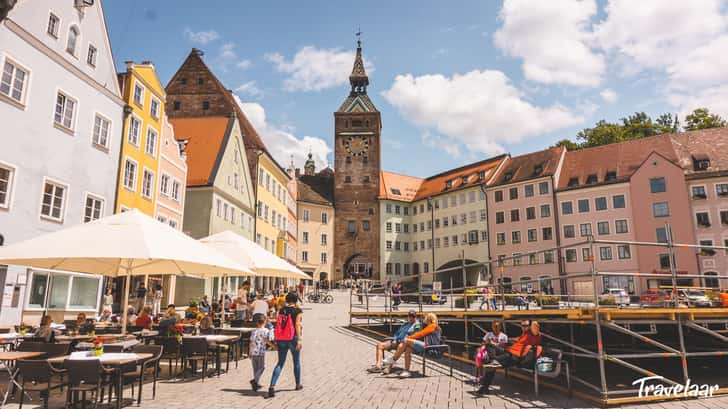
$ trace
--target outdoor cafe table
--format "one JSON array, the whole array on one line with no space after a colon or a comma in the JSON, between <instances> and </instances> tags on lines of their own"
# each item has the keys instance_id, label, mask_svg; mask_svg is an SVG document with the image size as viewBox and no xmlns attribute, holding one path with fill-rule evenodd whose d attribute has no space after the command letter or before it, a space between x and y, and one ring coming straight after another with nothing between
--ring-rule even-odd
<instances>
[{"instance_id":1,"label":"outdoor cafe table","mask_svg":"<svg viewBox=\"0 0 728 409\"><path fill-rule=\"evenodd\" d=\"M219 344L226 344L238 338L237 336L227 335L184 335L183 338L203 338L207 341L209 346L215 347ZM216 356L216 364L218 376L219 376L221 370L220 353L220 348L215 348Z\"/></svg>"},{"instance_id":2,"label":"outdoor cafe table","mask_svg":"<svg viewBox=\"0 0 728 409\"><path fill-rule=\"evenodd\" d=\"M22 387L16 382L17 370L14 363L18 360L35 358L44 355L46 352L0 352L0 362L3 362L9 375L9 380L7 389L5 393L0 407L4 406L6 402L13 385L17 386L18 388Z\"/></svg>"},{"instance_id":3,"label":"outdoor cafe table","mask_svg":"<svg viewBox=\"0 0 728 409\"><path fill-rule=\"evenodd\" d=\"M125 365L140 362L151 358L155 355L148 353L104 353L99 356L92 355L87 352L77 352L70 355L48 359L48 362L53 365L62 365L66 359L73 360L89 360L98 359L102 365L117 368L118 385L117 402L117 409L121 408L121 400L123 384L123 377L121 371L121 367Z\"/></svg>"},{"instance_id":4,"label":"outdoor cafe table","mask_svg":"<svg viewBox=\"0 0 728 409\"><path fill-rule=\"evenodd\" d=\"M128 340L123 340L112 342L104 342L103 345L106 346L120 346L123 350L128 350L140 343L137 339L126 339ZM83 349L87 350L93 348L93 343L89 342L80 342L76 345L76 349Z\"/></svg>"},{"instance_id":5,"label":"outdoor cafe table","mask_svg":"<svg viewBox=\"0 0 728 409\"><path fill-rule=\"evenodd\" d=\"M222 330L238 331L239 332L244 334L248 333L252 333L258 327L228 327L226 328L222 328Z\"/></svg>"}]
</instances>

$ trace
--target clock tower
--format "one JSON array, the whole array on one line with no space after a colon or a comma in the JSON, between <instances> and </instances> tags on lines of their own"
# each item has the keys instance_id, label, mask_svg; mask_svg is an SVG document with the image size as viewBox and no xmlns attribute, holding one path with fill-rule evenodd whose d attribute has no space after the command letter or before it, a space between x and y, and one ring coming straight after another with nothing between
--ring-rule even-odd
<instances>
[{"instance_id":1,"label":"clock tower","mask_svg":"<svg viewBox=\"0 0 728 409\"><path fill-rule=\"evenodd\" d=\"M380 280L379 261L379 245L380 233L379 228L380 212L378 200L380 185L381 155L380 147L381 115L367 95L368 79L362 57L361 41L357 39L357 49L353 68L350 77L351 91L341 106L334 114L335 125L334 150L335 175L334 179L335 219L334 262L333 281L350 278L367 278Z\"/></svg>"}]
</instances>

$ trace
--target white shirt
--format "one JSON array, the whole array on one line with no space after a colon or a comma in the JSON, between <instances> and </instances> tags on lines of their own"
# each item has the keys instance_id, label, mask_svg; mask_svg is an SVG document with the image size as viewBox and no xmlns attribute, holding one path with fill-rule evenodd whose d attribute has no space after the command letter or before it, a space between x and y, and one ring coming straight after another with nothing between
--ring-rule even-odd
<instances>
[{"instance_id":1,"label":"white shirt","mask_svg":"<svg viewBox=\"0 0 728 409\"><path fill-rule=\"evenodd\" d=\"M254 314L260 314L267 315L269 308L269 306L267 302L263 300L259 299L257 299L252 303L253 313Z\"/></svg>"}]
</instances>

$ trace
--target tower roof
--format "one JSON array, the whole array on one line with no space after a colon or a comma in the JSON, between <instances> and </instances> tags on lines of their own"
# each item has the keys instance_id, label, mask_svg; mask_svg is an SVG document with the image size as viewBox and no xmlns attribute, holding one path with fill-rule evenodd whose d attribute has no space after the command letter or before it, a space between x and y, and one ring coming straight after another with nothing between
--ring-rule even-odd
<instances>
[{"instance_id":1,"label":"tower roof","mask_svg":"<svg viewBox=\"0 0 728 409\"><path fill-rule=\"evenodd\" d=\"M349 80L352 87L352 91L356 90L360 88L362 93L366 93L365 87L369 85L369 81L365 69L362 56L361 40L359 38L357 41L357 46L356 55L352 71L349 77Z\"/></svg>"}]
</instances>

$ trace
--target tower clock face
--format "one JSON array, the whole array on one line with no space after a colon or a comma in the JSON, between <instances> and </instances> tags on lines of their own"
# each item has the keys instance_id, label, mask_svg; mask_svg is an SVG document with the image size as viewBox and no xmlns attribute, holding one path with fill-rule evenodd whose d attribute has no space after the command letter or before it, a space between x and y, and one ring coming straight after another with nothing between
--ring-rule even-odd
<instances>
[{"instance_id":1,"label":"tower clock face","mask_svg":"<svg viewBox=\"0 0 728 409\"><path fill-rule=\"evenodd\" d=\"M360 156L366 153L369 147L369 142L368 138L357 136L349 136L345 142L345 146L346 150L350 155L355 156Z\"/></svg>"}]
</instances>

